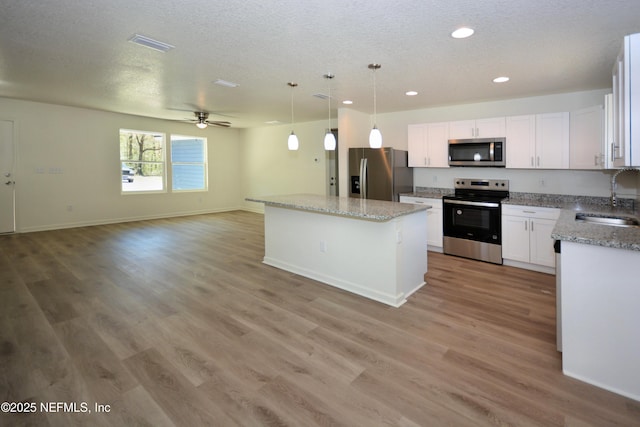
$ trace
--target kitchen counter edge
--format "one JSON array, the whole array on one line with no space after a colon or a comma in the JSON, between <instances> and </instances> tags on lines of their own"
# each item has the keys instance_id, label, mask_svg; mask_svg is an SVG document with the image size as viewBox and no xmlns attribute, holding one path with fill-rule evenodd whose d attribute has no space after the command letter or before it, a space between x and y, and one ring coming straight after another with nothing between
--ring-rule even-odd
<instances>
[{"instance_id":1,"label":"kitchen counter edge","mask_svg":"<svg viewBox=\"0 0 640 427\"><path fill-rule=\"evenodd\" d=\"M312 194L292 194L288 195L257 197L246 197L246 201L262 203L269 206L300 210L380 222L388 221L395 218L431 208L431 205L416 205L403 203L365 199L316 195Z\"/></svg>"}]
</instances>

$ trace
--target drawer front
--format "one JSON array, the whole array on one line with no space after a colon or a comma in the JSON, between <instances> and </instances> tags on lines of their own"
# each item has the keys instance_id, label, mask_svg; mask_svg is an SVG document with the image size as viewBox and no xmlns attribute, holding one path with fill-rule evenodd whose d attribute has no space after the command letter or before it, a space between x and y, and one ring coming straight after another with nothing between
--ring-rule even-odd
<instances>
[{"instance_id":1,"label":"drawer front","mask_svg":"<svg viewBox=\"0 0 640 427\"><path fill-rule=\"evenodd\" d=\"M512 216L516 216L540 219L546 219L557 220L560 214L560 209L554 208L539 207L515 205L502 205L502 215Z\"/></svg>"},{"instance_id":2,"label":"drawer front","mask_svg":"<svg viewBox=\"0 0 640 427\"><path fill-rule=\"evenodd\" d=\"M400 202L404 203L421 204L431 205L434 209L442 209L442 199L425 198L421 197L405 196L400 196Z\"/></svg>"}]
</instances>

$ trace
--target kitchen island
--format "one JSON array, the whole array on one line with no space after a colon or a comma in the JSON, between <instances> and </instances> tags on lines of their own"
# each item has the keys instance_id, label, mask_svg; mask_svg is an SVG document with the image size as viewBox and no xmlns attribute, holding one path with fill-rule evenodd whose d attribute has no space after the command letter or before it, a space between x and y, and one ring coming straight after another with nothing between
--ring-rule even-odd
<instances>
[{"instance_id":1,"label":"kitchen island","mask_svg":"<svg viewBox=\"0 0 640 427\"><path fill-rule=\"evenodd\" d=\"M640 335L638 327L640 323L640 228L593 224L576 221L576 211L565 209L561 214L552 233L552 238L561 242L559 293L560 312L563 373L570 376L636 400L640 401ZM638 218L634 212L617 209L587 209L601 215L619 215Z\"/></svg>"},{"instance_id":2,"label":"kitchen island","mask_svg":"<svg viewBox=\"0 0 640 427\"><path fill-rule=\"evenodd\" d=\"M265 204L265 250L264 263L396 307L406 302L406 298L425 284L424 276L427 271L427 228L426 211L431 206L362 199L304 194L262 197L250 197L245 200Z\"/></svg>"}]
</instances>

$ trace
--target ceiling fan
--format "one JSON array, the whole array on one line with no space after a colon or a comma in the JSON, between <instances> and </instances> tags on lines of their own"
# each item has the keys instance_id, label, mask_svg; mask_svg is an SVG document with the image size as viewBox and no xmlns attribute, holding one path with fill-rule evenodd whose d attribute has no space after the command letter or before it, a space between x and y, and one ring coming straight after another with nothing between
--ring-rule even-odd
<instances>
[{"instance_id":1,"label":"ceiling fan","mask_svg":"<svg viewBox=\"0 0 640 427\"><path fill-rule=\"evenodd\" d=\"M213 126L230 127L231 123L227 121L218 121L208 120L209 113L200 111L201 112L194 112L195 116L196 116L195 120L188 120L191 122L195 123L198 128L203 129L210 125Z\"/></svg>"}]
</instances>

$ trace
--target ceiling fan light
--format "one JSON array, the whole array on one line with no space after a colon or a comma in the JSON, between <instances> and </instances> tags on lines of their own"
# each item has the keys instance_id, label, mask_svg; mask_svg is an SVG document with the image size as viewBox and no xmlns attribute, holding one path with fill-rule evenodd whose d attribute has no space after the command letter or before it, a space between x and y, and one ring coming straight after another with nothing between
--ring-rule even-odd
<instances>
[{"instance_id":1,"label":"ceiling fan light","mask_svg":"<svg viewBox=\"0 0 640 427\"><path fill-rule=\"evenodd\" d=\"M374 126L370 133L369 138L369 144L371 148L381 148L382 146L382 136L380 130L374 124Z\"/></svg>"},{"instance_id":2,"label":"ceiling fan light","mask_svg":"<svg viewBox=\"0 0 640 427\"><path fill-rule=\"evenodd\" d=\"M208 127L207 123L203 122L200 122L196 123L196 126L201 129L204 129Z\"/></svg>"},{"instance_id":3,"label":"ceiling fan light","mask_svg":"<svg viewBox=\"0 0 640 427\"><path fill-rule=\"evenodd\" d=\"M299 146L299 142L297 137L293 131L292 131L288 138L288 148L291 152L292 151L298 150Z\"/></svg>"},{"instance_id":4,"label":"ceiling fan light","mask_svg":"<svg viewBox=\"0 0 640 427\"><path fill-rule=\"evenodd\" d=\"M330 151L334 151L336 147L336 140L334 134L332 133L330 129L328 129L326 135L325 133L324 142L324 146L325 150Z\"/></svg>"}]
</instances>

